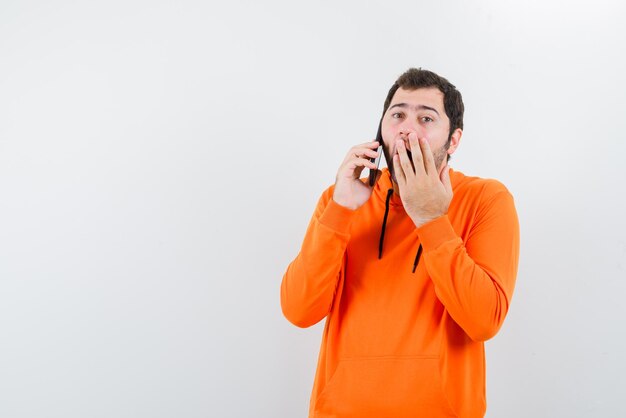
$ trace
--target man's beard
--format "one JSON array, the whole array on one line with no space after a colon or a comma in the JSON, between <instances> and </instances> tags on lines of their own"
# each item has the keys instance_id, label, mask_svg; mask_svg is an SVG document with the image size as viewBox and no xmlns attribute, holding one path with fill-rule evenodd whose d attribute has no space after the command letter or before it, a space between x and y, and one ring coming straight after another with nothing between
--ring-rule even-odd
<instances>
[{"instance_id":1,"label":"man's beard","mask_svg":"<svg viewBox=\"0 0 626 418\"><path fill-rule=\"evenodd\" d=\"M433 151L433 156L436 168L438 172L444 159L447 159L447 151L449 147L450 142L449 141L444 145L438 149ZM383 150L387 163L393 181L397 183L397 181L393 165L393 160L388 154L387 148L383 147ZM407 149L407 155L412 163L412 152Z\"/></svg>"}]
</instances>

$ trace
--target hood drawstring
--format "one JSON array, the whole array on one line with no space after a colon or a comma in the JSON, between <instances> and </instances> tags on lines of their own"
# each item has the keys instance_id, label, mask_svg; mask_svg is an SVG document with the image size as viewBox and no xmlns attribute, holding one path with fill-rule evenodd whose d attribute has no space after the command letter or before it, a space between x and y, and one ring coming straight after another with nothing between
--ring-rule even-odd
<instances>
[{"instance_id":1,"label":"hood drawstring","mask_svg":"<svg viewBox=\"0 0 626 418\"><path fill-rule=\"evenodd\" d=\"M389 203L392 195L394 191L393 188L390 188L387 193L385 208L385 212L383 220L382 228L379 243L379 257L377 258L381 259L382 258L383 248L384 237L389 209Z\"/></svg>"},{"instance_id":2,"label":"hood drawstring","mask_svg":"<svg viewBox=\"0 0 626 418\"><path fill-rule=\"evenodd\" d=\"M416 256L414 261L412 273L415 273L416 268L419 262L420 257L422 252L422 247L421 242L418 248Z\"/></svg>"},{"instance_id":3,"label":"hood drawstring","mask_svg":"<svg viewBox=\"0 0 626 418\"><path fill-rule=\"evenodd\" d=\"M392 194L393 196L394 189L390 188L387 192L385 207L385 211L382 226L379 243L379 254L378 258L382 259L384 238L389 209L389 204ZM415 273L415 271L420 259L422 251L422 246L420 242L416 255L413 266L412 273Z\"/></svg>"}]
</instances>

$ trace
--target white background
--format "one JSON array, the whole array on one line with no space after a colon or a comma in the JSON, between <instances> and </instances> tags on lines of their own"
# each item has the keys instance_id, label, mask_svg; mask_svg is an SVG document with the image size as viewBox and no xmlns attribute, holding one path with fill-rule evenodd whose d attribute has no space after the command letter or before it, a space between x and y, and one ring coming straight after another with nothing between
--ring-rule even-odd
<instances>
[{"instance_id":1,"label":"white background","mask_svg":"<svg viewBox=\"0 0 626 418\"><path fill-rule=\"evenodd\" d=\"M411 66L428 68L450 79L462 92L466 107L464 137L451 165L467 174L500 179L515 196L521 227L521 252L518 281L510 312L500 333L487 343L488 417L622 417L626 343L626 239L624 184L626 72L624 2L530 1L261 2L151 1L3 1L0 5L0 416L4 418L45 417L306 417L323 324L304 330L289 324L280 311L279 286L287 265L296 256L319 194L331 183L349 147L373 139L386 93L396 77Z\"/></svg>"}]
</instances>

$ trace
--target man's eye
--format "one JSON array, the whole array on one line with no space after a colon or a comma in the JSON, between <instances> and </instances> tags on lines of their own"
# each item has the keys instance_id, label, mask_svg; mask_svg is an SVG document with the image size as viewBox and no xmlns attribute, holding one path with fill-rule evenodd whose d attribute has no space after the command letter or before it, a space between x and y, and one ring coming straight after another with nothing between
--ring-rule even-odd
<instances>
[{"instance_id":1,"label":"man's eye","mask_svg":"<svg viewBox=\"0 0 626 418\"><path fill-rule=\"evenodd\" d=\"M401 117L403 115L400 113L393 113L392 116L392 118L396 118L396 119Z\"/></svg>"},{"instance_id":2,"label":"man's eye","mask_svg":"<svg viewBox=\"0 0 626 418\"><path fill-rule=\"evenodd\" d=\"M431 122L435 121L430 117L426 116L421 119L425 122Z\"/></svg>"}]
</instances>

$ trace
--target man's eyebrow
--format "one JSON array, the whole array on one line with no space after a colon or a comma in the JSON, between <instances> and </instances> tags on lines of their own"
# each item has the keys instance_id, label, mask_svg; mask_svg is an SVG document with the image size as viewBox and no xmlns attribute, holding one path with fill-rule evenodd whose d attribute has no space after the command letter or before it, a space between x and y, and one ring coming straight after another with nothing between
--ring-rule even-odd
<instances>
[{"instance_id":1,"label":"man's eyebrow","mask_svg":"<svg viewBox=\"0 0 626 418\"><path fill-rule=\"evenodd\" d=\"M429 106L419 104L421 105L415 105L415 110L430 110L434 112L439 116L439 112L436 109ZM406 108L410 107L408 104L404 103L397 103L390 107L389 110L393 109L395 107Z\"/></svg>"}]
</instances>

